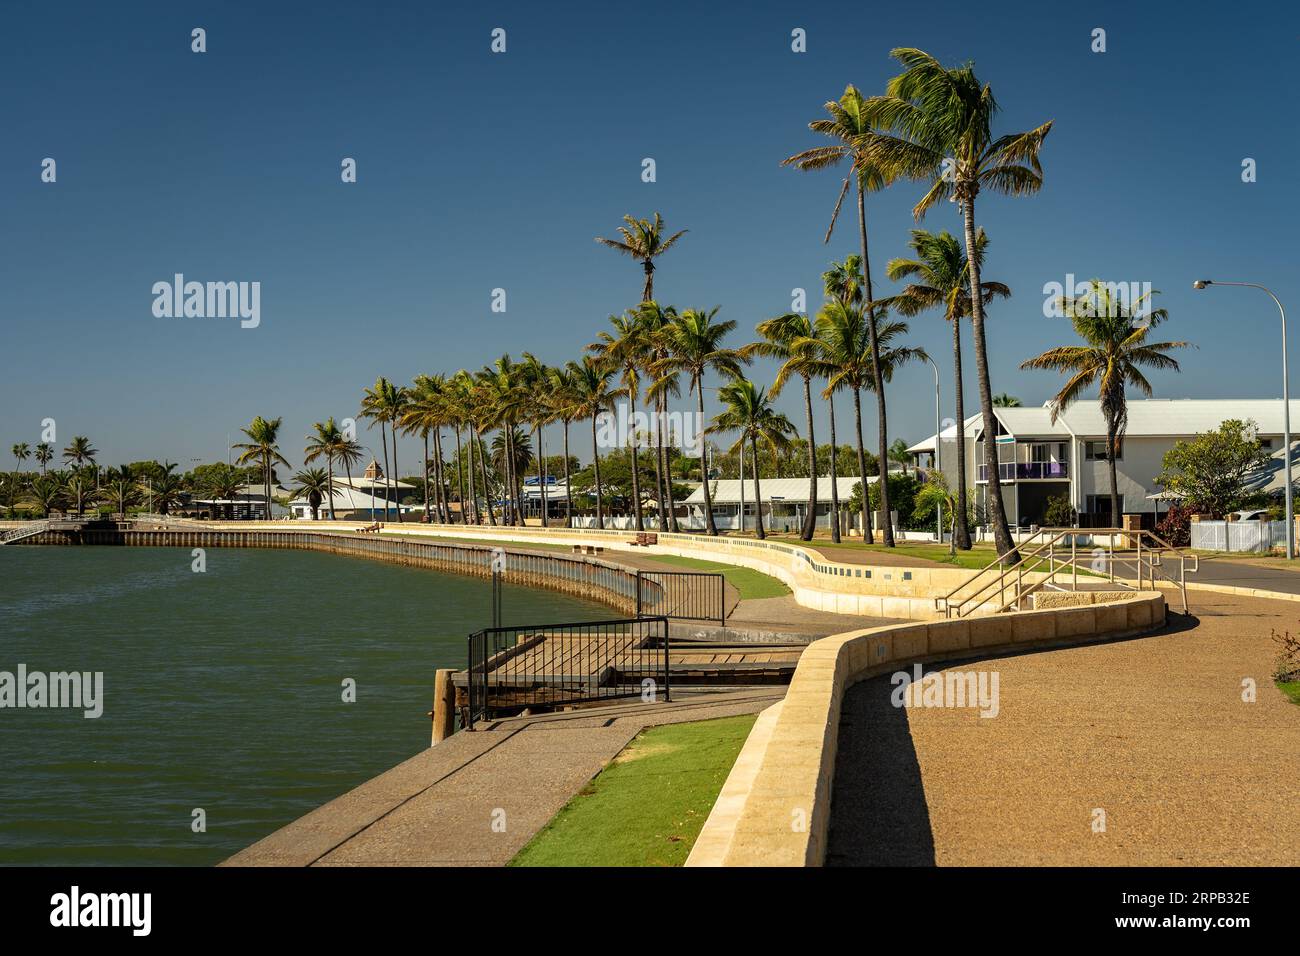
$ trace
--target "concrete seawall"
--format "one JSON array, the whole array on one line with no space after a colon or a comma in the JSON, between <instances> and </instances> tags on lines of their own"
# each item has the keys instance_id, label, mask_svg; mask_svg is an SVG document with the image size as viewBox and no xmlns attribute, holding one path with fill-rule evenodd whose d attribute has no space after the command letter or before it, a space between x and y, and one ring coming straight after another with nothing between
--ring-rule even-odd
<instances>
[{"instance_id":1,"label":"concrete seawall","mask_svg":"<svg viewBox=\"0 0 1300 956\"><path fill-rule=\"evenodd\" d=\"M159 530L90 528L77 531L46 531L19 545L295 549L331 553L490 579L493 548L488 545L412 540L379 535L365 536L337 532L269 529L173 529ZM635 571L592 557L505 553L505 581L509 584L541 588L599 601L625 614L635 614L637 581Z\"/></svg>"}]
</instances>

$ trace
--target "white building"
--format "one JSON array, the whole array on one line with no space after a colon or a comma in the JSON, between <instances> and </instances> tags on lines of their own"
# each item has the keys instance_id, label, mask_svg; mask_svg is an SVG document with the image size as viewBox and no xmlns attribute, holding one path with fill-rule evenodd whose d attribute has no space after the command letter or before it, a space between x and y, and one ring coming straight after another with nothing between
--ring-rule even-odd
<instances>
[{"instance_id":1,"label":"white building","mask_svg":"<svg viewBox=\"0 0 1300 956\"><path fill-rule=\"evenodd\" d=\"M1049 497L1065 495L1078 514L1080 527L1116 526L1110 512L1110 480L1106 449L1106 422L1098 400L1079 400L1062 411L1053 423L1049 407L994 407L998 467L1009 524L1025 528L1041 523ZM1233 419L1255 422L1262 447L1281 453L1283 409L1281 400L1136 399L1128 402L1128 425L1115 463L1122 513L1143 515L1143 527L1153 526L1164 507L1156 479L1161 472L1163 456L1178 442L1218 428L1223 421ZM964 425L968 487L975 490L978 504L986 500L989 463L984 460L982 415L968 417ZM956 461L956 427L951 426L940 435L940 468L951 475ZM936 435L908 448L920 465L933 466ZM1300 424L1300 400L1291 401L1291 418Z\"/></svg>"},{"instance_id":2,"label":"white building","mask_svg":"<svg viewBox=\"0 0 1300 956\"><path fill-rule=\"evenodd\" d=\"M395 520L399 511L404 515L423 511L423 504L398 504L416 488L416 482L384 478L382 467L373 459L360 477L349 478L344 474L335 473L333 477L334 492L333 507L336 518L351 520ZM306 498L296 498L290 502L290 512L293 518L310 520L312 516L310 504ZM327 520L330 516L330 502L323 498L318 509L318 520Z\"/></svg>"},{"instance_id":3,"label":"white building","mask_svg":"<svg viewBox=\"0 0 1300 956\"><path fill-rule=\"evenodd\" d=\"M765 528L775 531L797 531L802 527L810 490L808 478L773 478L760 480L761 504ZM715 526L721 530L736 530L740 529L741 481L734 479L710 480L709 485ZM817 528L830 528L831 490L831 477L818 477L817 482ZM689 510L688 527L705 528L705 507L704 488L700 485L683 502ZM754 480L748 478L744 483L745 528L753 529L756 525L757 504ZM841 510L845 511L854 486L860 482L860 478L840 476L835 481ZM877 477L867 478L868 484L875 483Z\"/></svg>"}]
</instances>

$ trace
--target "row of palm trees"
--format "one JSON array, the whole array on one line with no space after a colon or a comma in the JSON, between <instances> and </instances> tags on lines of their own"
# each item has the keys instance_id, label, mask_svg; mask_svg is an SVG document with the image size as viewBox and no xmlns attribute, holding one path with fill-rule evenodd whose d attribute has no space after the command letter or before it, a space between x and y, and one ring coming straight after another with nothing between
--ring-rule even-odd
<instances>
[{"instance_id":1,"label":"row of palm trees","mask_svg":"<svg viewBox=\"0 0 1300 956\"><path fill-rule=\"evenodd\" d=\"M37 444L34 450L26 441L11 445L11 454L17 462L19 471L22 471L24 463L33 458L39 466L42 474L46 473L48 465L56 458L54 446L47 442ZM98 451L92 447L89 439L84 436L75 436L63 452L64 463L80 467L93 463Z\"/></svg>"}]
</instances>

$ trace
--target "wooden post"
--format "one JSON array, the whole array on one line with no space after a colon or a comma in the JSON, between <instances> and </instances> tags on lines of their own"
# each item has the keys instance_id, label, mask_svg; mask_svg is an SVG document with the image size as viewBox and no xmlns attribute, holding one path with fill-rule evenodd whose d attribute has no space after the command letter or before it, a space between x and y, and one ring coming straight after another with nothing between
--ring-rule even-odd
<instances>
[{"instance_id":1,"label":"wooden post","mask_svg":"<svg viewBox=\"0 0 1300 956\"><path fill-rule=\"evenodd\" d=\"M450 668L436 670L432 719L432 734L431 745L435 745L453 734L455 729L455 689L452 679L455 670Z\"/></svg>"}]
</instances>

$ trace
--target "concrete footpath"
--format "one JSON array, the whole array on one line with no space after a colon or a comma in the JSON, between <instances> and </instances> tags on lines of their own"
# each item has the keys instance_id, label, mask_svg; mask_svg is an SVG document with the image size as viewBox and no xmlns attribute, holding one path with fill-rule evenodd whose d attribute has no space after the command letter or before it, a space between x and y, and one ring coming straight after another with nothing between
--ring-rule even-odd
<instances>
[{"instance_id":1,"label":"concrete footpath","mask_svg":"<svg viewBox=\"0 0 1300 956\"><path fill-rule=\"evenodd\" d=\"M298 819L228 859L222 866L503 866L592 778L646 727L759 712L783 697L787 687L781 685L746 688L682 688L671 703L630 702L557 714L488 722L472 732L461 732Z\"/></svg>"}]
</instances>

